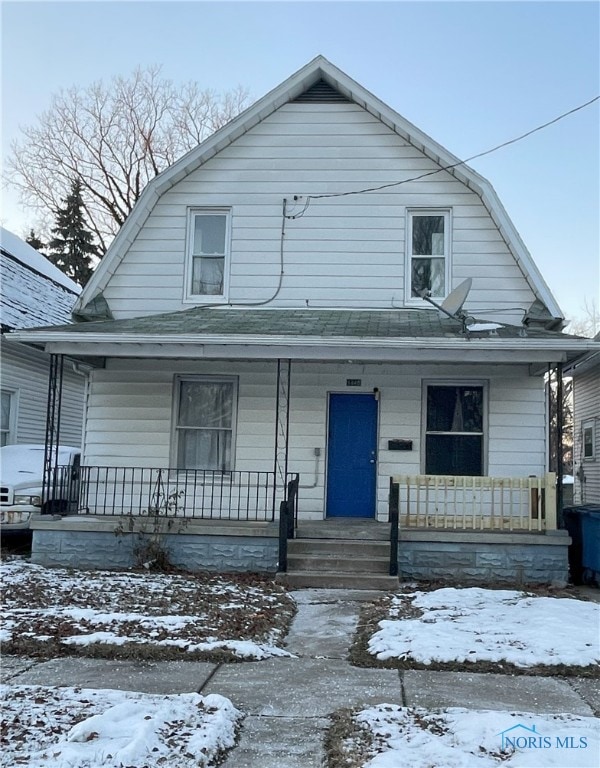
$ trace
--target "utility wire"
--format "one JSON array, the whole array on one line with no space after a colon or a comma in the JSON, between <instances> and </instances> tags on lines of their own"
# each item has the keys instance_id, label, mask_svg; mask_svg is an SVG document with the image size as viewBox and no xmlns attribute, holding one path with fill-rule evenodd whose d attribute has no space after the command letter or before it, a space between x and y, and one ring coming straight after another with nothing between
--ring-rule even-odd
<instances>
[{"instance_id":1,"label":"utility wire","mask_svg":"<svg viewBox=\"0 0 600 768\"><path fill-rule=\"evenodd\" d=\"M374 192L419 180L457 167L471 161L490 154L519 141L585 108L600 99L599 95L588 101L516 137L497 145L492 148L453 163L408 179L363 189L336 193L328 193L306 196L306 201L302 210L294 215L288 215L289 219L301 218L306 213L311 200L340 197ZM295 199L299 201L303 197L298 195Z\"/></svg>"}]
</instances>

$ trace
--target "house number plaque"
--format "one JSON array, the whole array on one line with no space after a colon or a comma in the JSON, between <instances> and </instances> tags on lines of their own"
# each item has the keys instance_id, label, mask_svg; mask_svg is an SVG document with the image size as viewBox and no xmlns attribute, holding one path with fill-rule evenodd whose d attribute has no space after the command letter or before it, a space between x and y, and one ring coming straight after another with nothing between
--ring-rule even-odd
<instances>
[{"instance_id":1,"label":"house number plaque","mask_svg":"<svg viewBox=\"0 0 600 768\"><path fill-rule=\"evenodd\" d=\"M350 379L350 378L346 380L346 385L349 387L359 387L363 384L361 379Z\"/></svg>"}]
</instances>

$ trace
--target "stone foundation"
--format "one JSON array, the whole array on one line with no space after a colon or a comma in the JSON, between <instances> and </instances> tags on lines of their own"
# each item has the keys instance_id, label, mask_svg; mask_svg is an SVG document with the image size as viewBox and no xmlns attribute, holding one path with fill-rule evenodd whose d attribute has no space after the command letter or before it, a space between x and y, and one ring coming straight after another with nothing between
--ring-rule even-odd
<instances>
[{"instance_id":1,"label":"stone foundation","mask_svg":"<svg viewBox=\"0 0 600 768\"><path fill-rule=\"evenodd\" d=\"M162 534L160 543L167 553L170 563L177 568L190 571L241 572L276 572L278 557L278 541L273 524L249 524L245 526L221 524L194 524L188 525L182 532ZM128 568L137 565L134 550L149 535L138 532L118 532L118 519L105 519L65 518L61 520L42 520L34 524L33 529L31 562L46 566L59 566L92 569L107 569Z\"/></svg>"},{"instance_id":2,"label":"stone foundation","mask_svg":"<svg viewBox=\"0 0 600 768\"><path fill-rule=\"evenodd\" d=\"M568 582L568 548L570 540L565 531L542 534L506 534L502 533L401 531L399 545L399 572L401 580L432 580L458 584L501 584L519 586L530 584L548 584L563 586Z\"/></svg>"}]
</instances>

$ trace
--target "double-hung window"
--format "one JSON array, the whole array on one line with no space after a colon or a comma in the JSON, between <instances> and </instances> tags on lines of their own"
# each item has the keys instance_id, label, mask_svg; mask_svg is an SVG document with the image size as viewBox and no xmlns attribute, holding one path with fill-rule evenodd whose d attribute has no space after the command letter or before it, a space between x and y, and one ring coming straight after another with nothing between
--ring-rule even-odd
<instances>
[{"instance_id":1,"label":"double-hung window","mask_svg":"<svg viewBox=\"0 0 600 768\"><path fill-rule=\"evenodd\" d=\"M233 379L218 379L210 377L178 377L176 381L175 459L177 468L230 471L233 465L234 433L236 418L237 382Z\"/></svg>"},{"instance_id":2,"label":"double-hung window","mask_svg":"<svg viewBox=\"0 0 600 768\"><path fill-rule=\"evenodd\" d=\"M484 472L484 384L448 384L436 383L425 385L425 474L441 475L481 476Z\"/></svg>"},{"instance_id":3,"label":"double-hung window","mask_svg":"<svg viewBox=\"0 0 600 768\"><path fill-rule=\"evenodd\" d=\"M406 292L409 299L414 299L427 292L431 297L441 299L447 295L450 271L450 211L428 210L409 210L407 226L407 279Z\"/></svg>"},{"instance_id":4,"label":"double-hung window","mask_svg":"<svg viewBox=\"0 0 600 768\"><path fill-rule=\"evenodd\" d=\"M595 424L594 420L587 420L582 423L582 458L585 460L591 460L595 459Z\"/></svg>"},{"instance_id":5,"label":"double-hung window","mask_svg":"<svg viewBox=\"0 0 600 768\"><path fill-rule=\"evenodd\" d=\"M225 209L190 209L189 214L187 256L187 298L210 302L225 298L227 293L227 279L229 256L230 232L230 211Z\"/></svg>"},{"instance_id":6,"label":"double-hung window","mask_svg":"<svg viewBox=\"0 0 600 768\"><path fill-rule=\"evenodd\" d=\"M15 411L16 406L15 402L16 398L15 392L9 390L1 389L0 416L0 445L3 446L13 443L14 439Z\"/></svg>"}]
</instances>

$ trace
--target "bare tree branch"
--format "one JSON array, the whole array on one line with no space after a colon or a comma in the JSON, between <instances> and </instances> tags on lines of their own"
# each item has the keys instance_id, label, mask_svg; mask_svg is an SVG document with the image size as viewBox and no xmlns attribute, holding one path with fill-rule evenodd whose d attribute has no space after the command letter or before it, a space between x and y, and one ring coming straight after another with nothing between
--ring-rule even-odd
<instances>
[{"instance_id":1,"label":"bare tree branch","mask_svg":"<svg viewBox=\"0 0 600 768\"><path fill-rule=\"evenodd\" d=\"M23 203L46 215L54 215L76 181L80 184L83 210L87 226L94 233L104 252L149 181L245 108L249 100L248 91L240 86L223 94L201 89L194 81L179 86L162 77L159 65L136 69L129 77L115 77L108 84L98 81L85 88L74 87L62 90L53 97L49 109L41 113L33 124L21 128L22 138L13 144L7 162L7 181L20 191Z\"/></svg>"}]
</instances>

